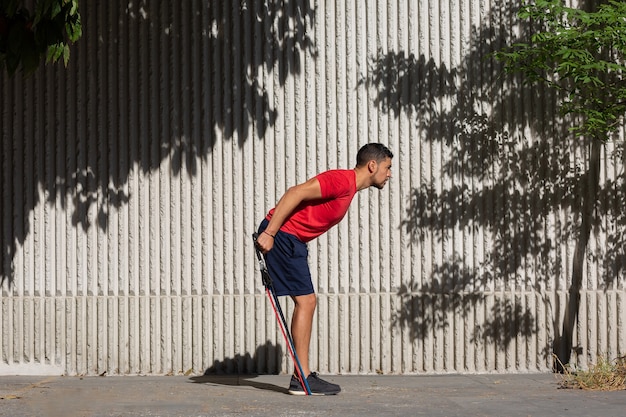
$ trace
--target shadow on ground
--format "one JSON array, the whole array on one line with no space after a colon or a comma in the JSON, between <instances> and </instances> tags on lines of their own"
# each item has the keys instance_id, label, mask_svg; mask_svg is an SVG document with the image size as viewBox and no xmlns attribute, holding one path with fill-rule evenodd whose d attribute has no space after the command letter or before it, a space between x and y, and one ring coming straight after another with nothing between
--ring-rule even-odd
<instances>
[{"instance_id":1,"label":"shadow on ground","mask_svg":"<svg viewBox=\"0 0 626 417\"><path fill-rule=\"evenodd\" d=\"M282 373L282 359L284 355L282 346L273 344L269 339L266 343L258 347L253 356L249 352L242 355L238 354L231 358L226 358L220 361L215 361L210 367L206 369L203 375L190 377L190 382L201 384L214 384L230 386L249 386L258 389L278 392L287 394L287 386L279 386L265 382L255 380L261 375L277 375ZM284 379L288 384L288 377Z\"/></svg>"}]
</instances>

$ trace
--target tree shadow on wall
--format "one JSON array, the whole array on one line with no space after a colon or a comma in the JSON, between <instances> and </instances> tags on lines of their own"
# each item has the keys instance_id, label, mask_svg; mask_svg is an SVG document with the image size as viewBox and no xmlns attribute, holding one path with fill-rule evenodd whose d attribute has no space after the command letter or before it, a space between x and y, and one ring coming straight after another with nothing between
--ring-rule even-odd
<instances>
[{"instance_id":1,"label":"tree shadow on wall","mask_svg":"<svg viewBox=\"0 0 626 417\"><path fill-rule=\"evenodd\" d=\"M260 374L272 374L276 375L281 373L281 359L283 356L283 351L281 345L274 345L269 339L265 344L258 347L253 357L248 353L231 358L227 358L222 361L215 361L210 367L206 369L203 375L191 377L190 380L195 383L227 385L230 386L250 386L255 388L280 392L287 393L287 388L253 380Z\"/></svg>"},{"instance_id":2,"label":"tree shadow on wall","mask_svg":"<svg viewBox=\"0 0 626 417\"><path fill-rule=\"evenodd\" d=\"M207 160L218 140L231 140L240 146L252 135L262 137L275 122L278 112L267 90L283 87L288 77L301 71L301 58L305 53L315 57L314 45L306 32L314 25L315 13L308 3L296 0L223 2L214 0L199 0L187 2L165 2L154 0L114 2L87 2L81 6L84 36L73 48L69 67L43 67L33 76L24 81L19 75L10 80L0 74L3 93L12 98L15 110L2 130L2 161L1 246L0 251L1 283L13 281L13 262L17 247L24 243L31 230L32 218L47 214L33 212L43 194L48 202L70 213L73 224L86 230L94 225L106 231L111 211L127 204L130 198L129 177L137 170L147 175L159 169L166 160L173 175L185 173L193 177L198 174L198 160Z\"/></svg>"},{"instance_id":3,"label":"tree shadow on wall","mask_svg":"<svg viewBox=\"0 0 626 417\"><path fill-rule=\"evenodd\" d=\"M412 339L425 339L431 331L448 330L453 326L453 317L458 314L466 320L478 311L482 310L486 318L483 323L479 317L474 317L475 324L473 334L469 338L470 342L478 344L488 343L505 348L519 336L531 336L537 324L531 310L523 305L520 299L494 298L489 302L486 295L478 289L470 289L482 279L474 273L459 270L463 263L463 259L457 259L453 262L448 262L436 267L430 282L422 284L419 288L411 282L413 288L403 285L398 292L404 306L394 314L392 321L394 325L409 328L409 334Z\"/></svg>"},{"instance_id":4,"label":"tree shadow on wall","mask_svg":"<svg viewBox=\"0 0 626 417\"><path fill-rule=\"evenodd\" d=\"M363 82L377 89L377 102L382 109L398 117L402 112L415 121L423 146L438 145L447 151L441 159L441 171L431 177L423 177L407 198L407 208L402 227L410 236L412 244L421 248L424 257L433 256L429 244L440 244L444 252L440 260L434 259L430 277L420 277L417 270L411 282L402 286L398 293L404 304L394 317L394 325L408 328L413 338L422 338L432 330L450 327L455 314L469 320L478 309L484 313L484 319L474 325L471 342L491 342L499 351L517 339L532 336L538 329L533 306L535 301L515 295L526 290L541 298L553 315L554 329L558 329L559 305L552 306L547 290L557 290L559 277L567 280L567 261L561 253L561 245L576 238L581 190L585 180L583 168L573 165L574 155L585 152L586 144L579 140L571 142L554 103L556 99L551 92L531 89L515 77L504 77L500 66L489 55L511 41L511 25L517 9L505 4L484 19L488 26L473 27L469 36L470 47L457 66L450 68L432 59L399 51L380 55L373 60L371 77ZM624 176L622 172L615 182L607 180L601 192L603 204L596 214L596 227L602 227L610 237L601 264L612 273L606 276L605 288L612 284L624 267L623 243L626 218L617 208L624 206ZM548 364L554 346L546 345L543 352Z\"/></svg>"}]
</instances>

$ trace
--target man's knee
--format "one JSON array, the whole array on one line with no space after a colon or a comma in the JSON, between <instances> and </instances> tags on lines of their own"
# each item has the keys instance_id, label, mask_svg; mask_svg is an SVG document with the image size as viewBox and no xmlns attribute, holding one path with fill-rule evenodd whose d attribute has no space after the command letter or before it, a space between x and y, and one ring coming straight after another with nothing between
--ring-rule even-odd
<instances>
[{"instance_id":1,"label":"man's knee","mask_svg":"<svg viewBox=\"0 0 626 417\"><path fill-rule=\"evenodd\" d=\"M316 306L317 298L315 294L311 294L293 297L296 307L306 310L311 311L315 310Z\"/></svg>"}]
</instances>

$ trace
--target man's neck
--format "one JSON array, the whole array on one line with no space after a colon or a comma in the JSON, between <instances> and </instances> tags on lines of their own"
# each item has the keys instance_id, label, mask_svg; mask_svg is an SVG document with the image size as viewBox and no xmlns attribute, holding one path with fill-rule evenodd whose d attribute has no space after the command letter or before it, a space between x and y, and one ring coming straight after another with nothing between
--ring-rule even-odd
<instances>
[{"instance_id":1,"label":"man's neck","mask_svg":"<svg viewBox=\"0 0 626 417\"><path fill-rule=\"evenodd\" d=\"M366 166L364 167L355 167L354 170L356 174L356 184L357 192L367 188L371 187L370 178L369 172Z\"/></svg>"}]
</instances>

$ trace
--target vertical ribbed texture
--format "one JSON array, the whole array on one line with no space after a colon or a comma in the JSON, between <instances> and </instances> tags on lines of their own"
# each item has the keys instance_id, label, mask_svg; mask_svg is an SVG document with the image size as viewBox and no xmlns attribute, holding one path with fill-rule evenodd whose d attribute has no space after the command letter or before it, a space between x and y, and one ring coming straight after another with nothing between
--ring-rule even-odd
<instances>
[{"instance_id":1,"label":"vertical ribbed texture","mask_svg":"<svg viewBox=\"0 0 626 417\"><path fill-rule=\"evenodd\" d=\"M194 0L179 2L85 2L81 6L84 36L73 48L69 67L47 66L28 79L1 77L0 219L2 290L0 298L0 372L62 372L68 374L156 374L218 372L290 372L292 367L260 280L250 238L258 223L287 188L327 169L353 167L359 146L378 140L394 150L393 177L385 189L360 192L342 223L309 245L312 275L319 299L311 351L311 367L323 373L408 373L546 371L552 367L552 342L561 335L576 236L579 178L585 166L586 148L579 142L566 142L567 124L559 118L556 98L550 92L530 90L518 78L504 76L488 54L525 32L515 19L517 3L483 0L334 2L305 0L226 2ZM576 363L585 367L602 354L611 358L626 353L626 294L624 272L623 162L620 142L609 142L604 150L599 221L590 240L575 338ZM286 314L292 314L292 302L282 299Z\"/></svg>"}]
</instances>

